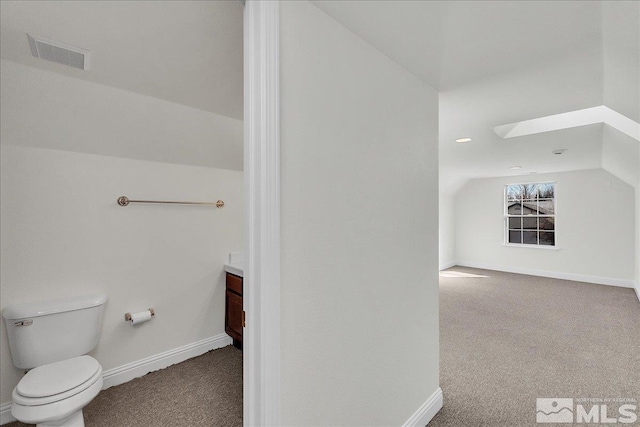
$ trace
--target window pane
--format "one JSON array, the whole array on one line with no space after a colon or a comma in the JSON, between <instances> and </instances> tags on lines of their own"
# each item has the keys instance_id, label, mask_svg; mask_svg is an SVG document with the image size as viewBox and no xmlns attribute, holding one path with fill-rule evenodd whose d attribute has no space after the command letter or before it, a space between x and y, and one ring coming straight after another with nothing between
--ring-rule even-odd
<instances>
[{"instance_id":1,"label":"window pane","mask_svg":"<svg viewBox=\"0 0 640 427\"><path fill-rule=\"evenodd\" d=\"M523 234L523 243L528 244L538 244L538 233L535 231L524 231Z\"/></svg>"},{"instance_id":2,"label":"window pane","mask_svg":"<svg viewBox=\"0 0 640 427\"><path fill-rule=\"evenodd\" d=\"M522 227L522 218L518 217L510 217L509 219L509 223L508 228L511 229L521 229Z\"/></svg>"},{"instance_id":3,"label":"window pane","mask_svg":"<svg viewBox=\"0 0 640 427\"><path fill-rule=\"evenodd\" d=\"M508 184L506 194L507 192L507 200L512 201L516 200L520 200L523 198L524 190L524 186L520 185L509 185Z\"/></svg>"},{"instance_id":4,"label":"window pane","mask_svg":"<svg viewBox=\"0 0 640 427\"><path fill-rule=\"evenodd\" d=\"M521 243L521 232L519 231L511 231L510 229L509 234L509 243Z\"/></svg>"},{"instance_id":5,"label":"window pane","mask_svg":"<svg viewBox=\"0 0 640 427\"><path fill-rule=\"evenodd\" d=\"M547 183L545 184L538 184L538 190L539 198L553 198L555 197L555 193L554 184L552 183Z\"/></svg>"},{"instance_id":6,"label":"window pane","mask_svg":"<svg viewBox=\"0 0 640 427\"><path fill-rule=\"evenodd\" d=\"M554 202L554 200L550 199L542 199L540 200L539 201L539 210L541 215L554 215L555 211Z\"/></svg>"},{"instance_id":7,"label":"window pane","mask_svg":"<svg viewBox=\"0 0 640 427\"><path fill-rule=\"evenodd\" d=\"M540 245L551 245L551 246L555 245L555 233L553 232L545 232L541 231L539 234L540 234Z\"/></svg>"},{"instance_id":8,"label":"window pane","mask_svg":"<svg viewBox=\"0 0 640 427\"><path fill-rule=\"evenodd\" d=\"M522 204L522 215L538 215L538 211L537 202L535 199L527 199L529 200L524 200Z\"/></svg>"},{"instance_id":9,"label":"window pane","mask_svg":"<svg viewBox=\"0 0 640 427\"><path fill-rule=\"evenodd\" d=\"M554 226L555 218L553 217L540 217L539 220L539 228L542 230L549 230L553 231L554 230Z\"/></svg>"},{"instance_id":10,"label":"window pane","mask_svg":"<svg viewBox=\"0 0 640 427\"><path fill-rule=\"evenodd\" d=\"M537 222L538 218L536 217L526 217L524 218L523 219L523 227L524 229L537 230L538 227Z\"/></svg>"},{"instance_id":11,"label":"window pane","mask_svg":"<svg viewBox=\"0 0 640 427\"><path fill-rule=\"evenodd\" d=\"M517 202L510 202L508 205L508 214L511 215L521 215L522 213L522 208L521 203Z\"/></svg>"},{"instance_id":12,"label":"window pane","mask_svg":"<svg viewBox=\"0 0 640 427\"><path fill-rule=\"evenodd\" d=\"M538 198L538 184L526 184L522 186L523 188L523 199L534 199L534 200Z\"/></svg>"}]
</instances>

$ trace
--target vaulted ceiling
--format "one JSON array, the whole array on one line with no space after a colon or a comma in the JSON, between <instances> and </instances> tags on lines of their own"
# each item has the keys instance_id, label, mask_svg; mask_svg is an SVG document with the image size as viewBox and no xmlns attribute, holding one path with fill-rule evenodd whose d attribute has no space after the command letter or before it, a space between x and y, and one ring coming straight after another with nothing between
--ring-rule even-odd
<instances>
[{"instance_id":1,"label":"vaulted ceiling","mask_svg":"<svg viewBox=\"0 0 640 427\"><path fill-rule=\"evenodd\" d=\"M602 124L502 140L492 129L496 126L601 105L607 106L636 121L640 119L640 2L628 1L312 1L315 5L440 93L440 141L441 191L452 194L471 178L551 172L603 167L631 184L638 183L638 142ZM51 1L45 2L1 1L0 6L0 58L52 72L157 98L235 119L242 119L242 1L121 2L117 1ZM92 69L83 71L32 58L25 32L92 50ZM461 144L453 142L460 137L472 137L472 142ZM554 156L551 151L558 148L568 149L563 156ZM510 166L522 166L521 170L510 170Z\"/></svg>"},{"instance_id":2,"label":"vaulted ceiling","mask_svg":"<svg viewBox=\"0 0 640 427\"><path fill-rule=\"evenodd\" d=\"M471 178L553 172L604 167L632 185L638 183L638 163L627 159L638 159L639 142L605 125L599 124L503 140L491 130L496 126L601 105L605 105L636 121L640 121L640 2L562 1L456 1L451 2L369 1L314 1L315 5L422 80L440 92L440 152L441 192L454 193ZM471 137L472 141L465 144L455 143L456 138ZM552 149L567 148L562 156L552 155ZM511 166L522 166L520 170L510 170Z\"/></svg>"}]
</instances>

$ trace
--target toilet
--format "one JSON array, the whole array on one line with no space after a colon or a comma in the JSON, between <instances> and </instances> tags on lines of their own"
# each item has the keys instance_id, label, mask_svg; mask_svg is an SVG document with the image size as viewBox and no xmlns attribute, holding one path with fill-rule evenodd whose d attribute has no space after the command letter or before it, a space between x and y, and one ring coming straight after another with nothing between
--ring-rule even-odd
<instances>
[{"instance_id":1,"label":"toilet","mask_svg":"<svg viewBox=\"0 0 640 427\"><path fill-rule=\"evenodd\" d=\"M86 355L97 345L106 295L92 295L7 306L2 313L7 327L9 344L13 363L19 369L29 370L13 391L11 413L17 420L42 427L56 426L79 427L84 426L82 409L102 390L102 366L93 357Z\"/></svg>"}]
</instances>

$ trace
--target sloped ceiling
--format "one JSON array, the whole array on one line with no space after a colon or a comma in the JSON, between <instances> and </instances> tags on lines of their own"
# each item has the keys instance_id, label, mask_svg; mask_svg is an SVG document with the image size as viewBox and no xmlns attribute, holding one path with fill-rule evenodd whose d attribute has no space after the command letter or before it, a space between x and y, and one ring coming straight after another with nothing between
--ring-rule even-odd
<instances>
[{"instance_id":1,"label":"sloped ceiling","mask_svg":"<svg viewBox=\"0 0 640 427\"><path fill-rule=\"evenodd\" d=\"M161 162L240 170L243 166L243 3L239 1L4 1L0 3L1 112L1 143ZM32 57L26 32L90 50L91 64L89 70L83 71Z\"/></svg>"},{"instance_id":2,"label":"sloped ceiling","mask_svg":"<svg viewBox=\"0 0 640 427\"><path fill-rule=\"evenodd\" d=\"M0 58L88 81L131 91L236 119L243 119L243 5L241 1L4 1L0 2ZM91 51L91 68L85 72L32 57L27 39L26 32Z\"/></svg>"},{"instance_id":3,"label":"sloped ceiling","mask_svg":"<svg viewBox=\"0 0 640 427\"><path fill-rule=\"evenodd\" d=\"M490 130L497 125L597 106L602 104L640 122L640 34L640 2L462 1L357 1L316 1L312 3L432 87L440 91L441 191L452 193L471 178L562 171L603 167L628 182L636 174L637 162L627 161L638 146L598 125L503 140ZM242 119L242 3L238 1L186 1L174 2L62 1L35 2L7 1L0 2L0 58L52 72L157 98L235 119ZM92 67L87 72L32 58L25 33L31 33L92 50ZM569 149L562 157L550 154L556 147ZM455 144L455 139L468 136L474 140L467 144ZM523 169L514 171L508 168L517 165Z\"/></svg>"},{"instance_id":4,"label":"sloped ceiling","mask_svg":"<svg viewBox=\"0 0 640 427\"><path fill-rule=\"evenodd\" d=\"M313 1L317 6L429 85L440 91L440 150L441 192L454 193L467 181L474 178L565 171L603 167L632 185L639 164L616 158L637 149L638 143L625 135L611 137L601 124L504 140L491 131L494 126L597 106L603 104L637 121L640 107L639 69L640 59L640 2L559 2L479 1L427 2ZM459 144L454 139L471 136L471 143ZM561 156L552 155L551 151L560 148L569 149ZM522 166L521 170L510 170L510 166Z\"/></svg>"},{"instance_id":5,"label":"sloped ceiling","mask_svg":"<svg viewBox=\"0 0 640 427\"><path fill-rule=\"evenodd\" d=\"M150 161L236 170L243 169L243 121L124 90L66 76L15 62L0 60L1 77L0 92L0 142L4 145L41 148Z\"/></svg>"}]
</instances>

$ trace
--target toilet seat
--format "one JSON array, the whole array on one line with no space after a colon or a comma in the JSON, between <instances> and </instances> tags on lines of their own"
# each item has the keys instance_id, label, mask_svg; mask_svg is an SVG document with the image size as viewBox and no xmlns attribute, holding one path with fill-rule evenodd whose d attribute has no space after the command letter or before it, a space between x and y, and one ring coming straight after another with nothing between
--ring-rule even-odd
<instances>
[{"instance_id":1,"label":"toilet seat","mask_svg":"<svg viewBox=\"0 0 640 427\"><path fill-rule=\"evenodd\" d=\"M12 394L13 402L25 406L34 406L50 404L62 400L67 399L87 389L96 383L102 376L102 369L100 365L94 358L86 355L38 367L28 372L14 389Z\"/></svg>"},{"instance_id":2,"label":"toilet seat","mask_svg":"<svg viewBox=\"0 0 640 427\"><path fill-rule=\"evenodd\" d=\"M81 356L63 361L41 366L30 371L14 389L12 395L13 399L11 413L16 419L29 424L58 423L73 419L73 425L77 425L78 417L82 423L82 409L97 396L103 386L102 368L98 362L89 356ZM36 397L24 396L22 393L31 395Z\"/></svg>"},{"instance_id":3,"label":"toilet seat","mask_svg":"<svg viewBox=\"0 0 640 427\"><path fill-rule=\"evenodd\" d=\"M86 389L75 394L52 403L32 406L21 404L15 401L12 403L11 412L16 419L28 424L32 424L43 425L47 423L55 423L55 425L65 425L67 420L73 419L73 424L68 425L82 425L77 422L78 418L82 423L82 409L98 395L103 385L103 380L101 374L96 381ZM14 396L16 395L14 389Z\"/></svg>"}]
</instances>

